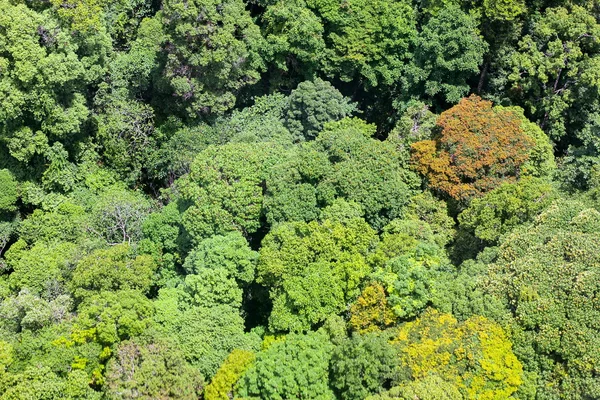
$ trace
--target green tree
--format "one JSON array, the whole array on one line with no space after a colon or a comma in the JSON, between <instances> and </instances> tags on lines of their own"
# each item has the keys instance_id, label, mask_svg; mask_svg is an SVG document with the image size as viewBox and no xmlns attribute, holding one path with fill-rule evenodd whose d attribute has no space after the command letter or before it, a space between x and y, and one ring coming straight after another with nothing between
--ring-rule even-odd
<instances>
[{"instance_id":1,"label":"green tree","mask_svg":"<svg viewBox=\"0 0 600 400\"><path fill-rule=\"evenodd\" d=\"M143 334L151 325L154 309L152 303L140 292L133 290L103 291L86 297L78 307L75 325L76 329L86 330L93 329L95 334L95 340L104 345L111 345Z\"/></svg>"},{"instance_id":2,"label":"green tree","mask_svg":"<svg viewBox=\"0 0 600 400\"><path fill-rule=\"evenodd\" d=\"M416 34L416 16L411 3L400 0L378 0L374 1L352 0L341 3L336 0L308 0L307 5L320 17L325 28L325 37L326 49L324 53L323 70L326 75L338 78L344 82L357 81L369 88L381 85L391 85L397 81L401 75L405 62L410 58L410 45Z\"/></svg>"},{"instance_id":3,"label":"green tree","mask_svg":"<svg viewBox=\"0 0 600 400\"><path fill-rule=\"evenodd\" d=\"M383 391L389 384L398 381L398 361L396 352L384 334L377 334L372 333L364 335L355 334L350 338L345 340L334 349L331 360L331 385L342 399L355 400L362 400L369 395Z\"/></svg>"},{"instance_id":4,"label":"green tree","mask_svg":"<svg viewBox=\"0 0 600 400\"><path fill-rule=\"evenodd\" d=\"M272 144L233 143L221 146L210 146L199 154L192 165L190 174L177 182L184 198L190 205L183 214L183 225L196 242L216 234L223 234L237 230L241 232L247 237L257 231L261 225L260 219L263 201L263 183L267 170L276 162L283 150L280 146Z\"/></svg>"},{"instance_id":5,"label":"green tree","mask_svg":"<svg viewBox=\"0 0 600 400\"><path fill-rule=\"evenodd\" d=\"M480 198L474 199L469 206L458 216L461 229L471 232L474 236L488 244L496 244L501 236L518 226L531 221L554 201L558 196L556 189L546 180L530 177L526 177L515 183L505 183Z\"/></svg>"},{"instance_id":6,"label":"green tree","mask_svg":"<svg viewBox=\"0 0 600 400\"><path fill-rule=\"evenodd\" d=\"M314 139L323 128L327 122L337 121L349 116L356 110L356 105L352 103L328 82L318 78L313 81L307 81L300 83L296 89L292 91L290 95L287 99L287 103L284 112L285 124L297 141Z\"/></svg>"},{"instance_id":7,"label":"green tree","mask_svg":"<svg viewBox=\"0 0 600 400\"><path fill-rule=\"evenodd\" d=\"M73 271L70 287L76 297L82 299L93 294L94 292L124 290L132 289L147 292L152 284L152 279L156 266L151 257L147 255L135 255L132 248L126 244L121 244L105 249L95 250L80 260Z\"/></svg>"},{"instance_id":8,"label":"green tree","mask_svg":"<svg viewBox=\"0 0 600 400\"><path fill-rule=\"evenodd\" d=\"M258 257L258 253L250 249L247 240L238 232L232 232L225 235L216 235L202 241L188 255L183 266L187 273L194 274L198 274L204 270L213 271L219 269L224 269L228 276L235 278L239 283L250 284L254 279L256 264Z\"/></svg>"},{"instance_id":9,"label":"green tree","mask_svg":"<svg viewBox=\"0 0 600 400\"><path fill-rule=\"evenodd\" d=\"M227 400L233 397L234 386L253 363L255 359L255 354L251 352L237 349L231 352L225 360L208 386L206 386L204 395L206 400Z\"/></svg>"},{"instance_id":10,"label":"green tree","mask_svg":"<svg viewBox=\"0 0 600 400\"><path fill-rule=\"evenodd\" d=\"M597 366L599 340L596 319L600 312L599 305L592 294L598 290L600 267L599 246L600 212L575 201L557 201L531 223L517 228L500 242L500 248L496 259L480 279L477 287L501 302L513 318L504 321L512 326L515 352L524 363L526 370L536 375L535 381L538 395L549 397L565 396L577 399L596 396L600 389L597 379Z\"/></svg>"},{"instance_id":11,"label":"green tree","mask_svg":"<svg viewBox=\"0 0 600 400\"><path fill-rule=\"evenodd\" d=\"M264 57L272 66L273 72L271 82L273 86L285 85L288 79L298 76L305 79L310 79L320 70L326 46L324 38L324 27L320 18L309 8L304 0L294 0L292 1L280 1L267 5L265 12L261 16L261 24L266 43L264 51ZM283 76L276 76L275 71L279 72Z\"/></svg>"},{"instance_id":12,"label":"green tree","mask_svg":"<svg viewBox=\"0 0 600 400\"><path fill-rule=\"evenodd\" d=\"M335 397L328 385L329 367L333 346L326 335L312 332L304 335L294 334L287 335L283 340L276 341L265 350L257 354L255 362L244 375L238 385L236 392L239 397L251 399L296 399L307 398L334 399Z\"/></svg>"},{"instance_id":13,"label":"green tree","mask_svg":"<svg viewBox=\"0 0 600 400\"><path fill-rule=\"evenodd\" d=\"M443 8L424 24L415 41L414 60L406 72L408 88L413 96L436 98L447 104L455 104L463 97L468 94L470 88L469 79L473 78L478 72L484 56L488 49L488 45L478 33L476 19L465 13L457 6L452 5Z\"/></svg>"},{"instance_id":14,"label":"green tree","mask_svg":"<svg viewBox=\"0 0 600 400\"><path fill-rule=\"evenodd\" d=\"M582 7L576 6L548 8L541 15L531 14L531 29L519 42L518 47L507 56L505 62L509 87L508 96L524 107L553 139L558 139L573 131L583 128L582 124L587 123L586 110L597 108L598 96L598 83L597 66L599 62L598 53L600 49L599 34L599 26L594 15ZM572 138L566 138L567 142L572 142Z\"/></svg>"},{"instance_id":15,"label":"green tree","mask_svg":"<svg viewBox=\"0 0 600 400\"><path fill-rule=\"evenodd\" d=\"M455 385L445 380L434 374L431 374L420 380L411 381L395 387L384 393L367 397L366 400L412 400L416 399L425 400L460 400L465 399Z\"/></svg>"},{"instance_id":16,"label":"green tree","mask_svg":"<svg viewBox=\"0 0 600 400\"><path fill-rule=\"evenodd\" d=\"M370 278L384 285L387 298L386 303L398 319L408 319L417 315L422 309L431 304L440 305L440 294L447 282L451 281L453 269L446 255L444 248L436 243L436 237L427 223L421 221L401 220L394 220L384 228L380 241L370 260L376 266Z\"/></svg>"},{"instance_id":17,"label":"green tree","mask_svg":"<svg viewBox=\"0 0 600 400\"><path fill-rule=\"evenodd\" d=\"M5 28L1 37L0 53L2 54L3 71L2 78L4 93L2 103L3 114L1 120L3 135L13 156L21 161L26 161L36 152L43 151L49 136L54 140L76 133L89 114L83 94L86 80L84 66L76 54L76 45L66 40L69 33L58 26L57 22L47 15L38 14L23 4L14 5L4 0L0 5L2 9L2 24ZM25 143L21 142L26 132L40 139Z\"/></svg>"},{"instance_id":18,"label":"green tree","mask_svg":"<svg viewBox=\"0 0 600 400\"><path fill-rule=\"evenodd\" d=\"M300 222L283 223L273 228L263 241L257 271L257 281L269 289L270 296L273 301L273 309L269 319L269 327L275 331L305 331L310 329L312 325L322 322L331 315L343 312L349 303L359 295L361 281L372 271L366 258L378 239L375 233L364 220L355 219L345 223L330 221L304 223Z\"/></svg>"},{"instance_id":19,"label":"green tree","mask_svg":"<svg viewBox=\"0 0 600 400\"><path fill-rule=\"evenodd\" d=\"M337 196L360 204L364 211L366 220L376 229L380 229L391 220L400 217L414 192L420 182L414 174L406 169L407 162L391 143L370 138L375 132L375 127L357 119L346 119L328 124L314 143L314 148L326 154L332 165L331 169L317 185L319 199L326 204L331 204Z\"/></svg>"},{"instance_id":20,"label":"green tree","mask_svg":"<svg viewBox=\"0 0 600 400\"><path fill-rule=\"evenodd\" d=\"M244 321L240 314L239 309L228 305L214 304L210 307L195 306L182 288L160 289L158 298L155 302L156 311L155 321L162 326L165 334L174 340L188 362L193 366L198 369L206 380L210 380L215 374L229 353L235 349L254 351L259 347L259 339L254 333L244 333Z\"/></svg>"},{"instance_id":21,"label":"green tree","mask_svg":"<svg viewBox=\"0 0 600 400\"><path fill-rule=\"evenodd\" d=\"M0 218L2 218L1 215L5 213L13 213L16 209L16 203L18 199L17 182L11 172L5 169L0 169Z\"/></svg>"},{"instance_id":22,"label":"green tree","mask_svg":"<svg viewBox=\"0 0 600 400\"><path fill-rule=\"evenodd\" d=\"M163 3L161 14L168 42L163 48L166 64L163 72L168 88L167 94L172 95L177 105L185 110L188 116L195 118L212 113L223 113L234 105L237 93L241 88L258 80L260 71L264 68L262 59L259 53L263 40L259 30L241 0L195 0L191 1L175 0L168 0Z\"/></svg>"},{"instance_id":23,"label":"green tree","mask_svg":"<svg viewBox=\"0 0 600 400\"><path fill-rule=\"evenodd\" d=\"M27 288L36 293L51 293L65 285L70 266L76 255L77 248L73 243L61 242L49 243L39 242L30 247L23 241L18 241L5 253L7 265L13 270L9 277L9 282L11 287L16 290Z\"/></svg>"},{"instance_id":24,"label":"green tree","mask_svg":"<svg viewBox=\"0 0 600 400\"><path fill-rule=\"evenodd\" d=\"M137 339L121 342L107 365L104 388L107 399L141 399L148 400L161 398L183 400L195 400L202 394L203 380L198 371L187 363L182 354L174 345L165 340L160 340L145 342Z\"/></svg>"}]
</instances>

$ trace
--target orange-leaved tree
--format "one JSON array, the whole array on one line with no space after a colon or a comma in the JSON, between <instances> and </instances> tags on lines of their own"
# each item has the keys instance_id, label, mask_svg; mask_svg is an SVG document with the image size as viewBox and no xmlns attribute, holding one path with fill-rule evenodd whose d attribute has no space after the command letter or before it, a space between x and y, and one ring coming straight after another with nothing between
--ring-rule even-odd
<instances>
[{"instance_id":1,"label":"orange-leaved tree","mask_svg":"<svg viewBox=\"0 0 600 400\"><path fill-rule=\"evenodd\" d=\"M413 168L426 177L428 184L432 189L441 192L458 201L468 201L498 186L503 182L516 180L521 172L521 168L529 159L531 149L536 146L536 141L524 129L524 116L515 108L493 107L491 102L482 99L475 95L471 95L440 115L437 122L440 133L432 140L424 140L413 144L411 161Z\"/></svg>"}]
</instances>

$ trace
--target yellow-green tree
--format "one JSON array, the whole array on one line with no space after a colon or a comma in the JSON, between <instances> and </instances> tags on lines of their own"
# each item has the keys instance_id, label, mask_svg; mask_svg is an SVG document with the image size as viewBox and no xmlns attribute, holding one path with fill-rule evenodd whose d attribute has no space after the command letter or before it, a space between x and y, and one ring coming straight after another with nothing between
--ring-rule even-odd
<instances>
[{"instance_id":1,"label":"yellow-green tree","mask_svg":"<svg viewBox=\"0 0 600 400\"><path fill-rule=\"evenodd\" d=\"M496 323L480 316L474 316L461 323L451 315L428 309L421 317L402 326L397 337L393 342L399 346L399 357L413 380L421 380L432 374L436 374L446 381L456 385L465 399L508 399L523 382L521 364L512 351L512 345L503 329Z\"/></svg>"}]
</instances>

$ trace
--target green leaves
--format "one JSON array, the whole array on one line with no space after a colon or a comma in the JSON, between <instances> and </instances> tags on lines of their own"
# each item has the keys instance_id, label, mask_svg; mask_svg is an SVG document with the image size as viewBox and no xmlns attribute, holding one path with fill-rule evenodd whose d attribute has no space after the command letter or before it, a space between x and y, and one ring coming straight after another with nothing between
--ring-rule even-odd
<instances>
[{"instance_id":1,"label":"green leaves","mask_svg":"<svg viewBox=\"0 0 600 400\"><path fill-rule=\"evenodd\" d=\"M351 115L356 109L356 105L350 103L348 99L343 97L341 93L334 88L330 83L317 78L314 82L307 81L300 83L296 89L291 93L287 100L287 106L285 110L285 124L293 135L299 138L298 140L310 140L315 138L327 122L337 121Z\"/></svg>"},{"instance_id":2,"label":"green leaves","mask_svg":"<svg viewBox=\"0 0 600 400\"><path fill-rule=\"evenodd\" d=\"M152 279L156 266L151 257L146 255L135 256L129 244L120 244L107 249L98 249L81 259L74 270L70 286L75 296L81 299L104 290L120 290L133 289L145 292L149 290L152 283Z\"/></svg>"},{"instance_id":3,"label":"green leaves","mask_svg":"<svg viewBox=\"0 0 600 400\"><path fill-rule=\"evenodd\" d=\"M164 76L170 87L170 91L189 117L194 118L212 113L220 114L234 106L236 92L246 85L256 82L263 67L263 62L259 54L263 39L241 0L228 0L224 2L213 0L195 0L191 1L169 0L162 5L162 20L170 43L162 49L166 59Z\"/></svg>"},{"instance_id":4,"label":"green leaves","mask_svg":"<svg viewBox=\"0 0 600 400\"><path fill-rule=\"evenodd\" d=\"M251 399L273 399L306 398L335 399L334 394L328 386L328 370L333 346L325 335L321 333L309 333L305 335L292 334L288 335L282 340L274 342L268 349L257 354L255 363L246 373L239 384L237 391L238 396Z\"/></svg>"},{"instance_id":5,"label":"green leaves","mask_svg":"<svg viewBox=\"0 0 600 400\"><path fill-rule=\"evenodd\" d=\"M596 316L600 315L600 307L594 294L597 290L600 265L598 234L600 230L600 213L577 202L561 201L553 204L530 225L517 228L501 242L498 260L489 267L488 275L481 281L480 287L501 301L514 317L513 324L515 353L523 359L527 371L538 372L537 381L538 392L549 395L577 392L583 396L596 392L597 386L591 377L595 375L598 342Z\"/></svg>"},{"instance_id":6,"label":"green leaves","mask_svg":"<svg viewBox=\"0 0 600 400\"><path fill-rule=\"evenodd\" d=\"M488 49L488 45L478 33L476 20L471 16L463 12L456 6L449 6L442 9L428 20L416 38L413 62L408 68L406 75L408 90L415 96L422 97L426 95L432 98L439 98L447 104L457 103L462 97L468 94L470 87L468 81L479 72L479 68Z\"/></svg>"},{"instance_id":7,"label":"green leaves","mask_svg":"<svg viewBox=\"0 0 600 400\"><path fill-rule=\"evenodd\" d=\"M358 296L360 283L372 269L367 262L367 256L377 241L375 233L362 219L354 219L344 224L327 220L321 223L316 222L306 223L301 222L280 224L265 238L260 252L261 258L257 269L258 281L269 288L274 307L269 320L270 329L277 331L307 331L313 325L323 321L329 316L344 311L346 304Z\"/></svg>"},{"instance_id":8,"label":"green leaves","mask_svg":"<svg viewBox=\"0 0 600 400\"><path fill-rule=\"evenodd\" d=\"M166 398L184 400L196 400L202 391L203 380L198 371L187 363L180 350L170 342L161 340L145 342L139 340L123 341L116 350L116 354L107 365L105 392L108 399L147 399Z\"/></svg>"}]
</instances>

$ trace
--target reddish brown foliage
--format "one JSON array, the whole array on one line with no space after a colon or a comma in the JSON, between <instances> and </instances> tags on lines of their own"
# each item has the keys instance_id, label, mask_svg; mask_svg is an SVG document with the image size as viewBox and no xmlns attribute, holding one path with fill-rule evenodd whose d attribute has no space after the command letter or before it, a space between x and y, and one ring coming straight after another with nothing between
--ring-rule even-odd
<instances>
[{"instance_id":1,"label":"reddish brown foliage","mask_svg":"<svg viewBox=\"0 0 600 400\"><path fill-rule=\"evenodd\" d=\"M439 136L434 140L421 141L413 144L411 163L416 170L426 177L431 188L440 191L457 200L465 201L482 194L498 186L501 182L516 180L520 172L520 168L528 159L530 150L535 142L522 130L522 118L512 110L492 107L492 103L473 95L463 99L455 106L440 115L436 125L442 130Z\"/></svg>"}]
</instances>

